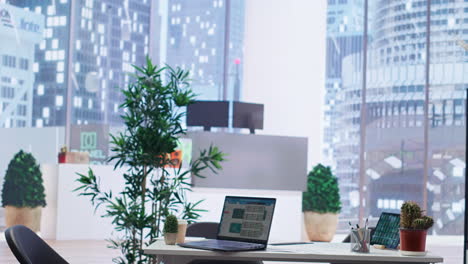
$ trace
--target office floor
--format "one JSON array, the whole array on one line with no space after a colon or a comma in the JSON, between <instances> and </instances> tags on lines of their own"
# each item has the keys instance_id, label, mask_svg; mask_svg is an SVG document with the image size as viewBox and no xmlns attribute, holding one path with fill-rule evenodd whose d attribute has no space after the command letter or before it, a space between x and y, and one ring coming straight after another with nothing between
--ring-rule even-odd
<instances>
[{"instance_id":1,"label":"office floor","mask_svg":"<svg viewBox=\"0 0 468 264\"><path fill-rule=\"evenodd\" d=\"M70 263L77 264L111 264L112 262L111 258L119 253L117 251L106 247L107 242L103 241L85 241L82 240L78 241L47 241L52 247ZM444 264L458 264L462 263L461 257L463 253L461 247L445 246L429 246L429 249L439 255L442 255L445 259ZM11 253L6 242L5 242L1 236L0 241L0 263L5 264L13 264L18 262ZM278 264L281 262L266 262L273 264Z\"/></svg>"},{"instance_id":2,"label":"office floor","mask_svg":"<svg viewBox=\"0 0 468 264\"><path fill-rule=\"evenodd\" d=\"M120 252L106 247L107 241L47 241L51 247L52 247L70 263L95 264L112 264L112 257L118 254ZM18 263L9 249L6 241L0 239L0 263L11 264Z\"/></svg>"}]
</instances>

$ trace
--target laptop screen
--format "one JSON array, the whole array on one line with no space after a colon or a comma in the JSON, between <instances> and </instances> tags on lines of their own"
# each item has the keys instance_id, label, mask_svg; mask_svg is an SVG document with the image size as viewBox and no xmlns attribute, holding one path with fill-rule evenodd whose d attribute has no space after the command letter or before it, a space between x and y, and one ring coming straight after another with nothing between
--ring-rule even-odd
<instances>
[{"instance_id":1,"label":"laptop screen","mask_svg":"<svg viewBox=\"0 0 468 264\"><path fill-rule=\"evenodd\" d=\"M234 240L241 241L265 244L267 243L270 231L276 199L272 198L239 197L227 196L225 201L218 232L218 239Z\"/></svg>"}]
</instances>

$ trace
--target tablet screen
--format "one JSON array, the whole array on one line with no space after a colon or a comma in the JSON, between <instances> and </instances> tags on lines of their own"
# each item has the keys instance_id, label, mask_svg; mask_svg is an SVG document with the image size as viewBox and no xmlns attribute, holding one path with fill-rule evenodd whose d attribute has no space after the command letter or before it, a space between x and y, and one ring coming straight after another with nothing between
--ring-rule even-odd
<instances>
[{"instance_id":1,"label":"tablet screen","mask_svg":"<svg viewBox=\"0 0 468 264\"><path fill-rule=\"evenodd\" d=\"M381 215L375 228L374 234L372 235L370 243L373 245L374 244L384 245L388 248L396 249L398 247L400 240L399 234L400 220L400 215L398 214L383 212Z\"/></svg>"}]
</instances>

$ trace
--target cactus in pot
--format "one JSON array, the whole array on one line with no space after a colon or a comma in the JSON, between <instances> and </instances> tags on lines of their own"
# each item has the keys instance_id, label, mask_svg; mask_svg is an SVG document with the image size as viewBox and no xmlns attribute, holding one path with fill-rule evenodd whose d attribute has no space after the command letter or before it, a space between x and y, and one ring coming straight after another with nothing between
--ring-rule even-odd
<instances>
[{"instance_id":1,"label":"cactus in pot","mask_svg":"<svg viewBox=\"0 0 468 264\"><path fill-rule=\"evenodd\" d=\"M423 215L423 211L417 203L412 201L408 201L403 204L401 208L400 229L400 240L401 244L400 251L402 255L426 255L425 246L426 242L427 230L432 227L434 221L431 217Z\"/></svg>"}]
</instances>

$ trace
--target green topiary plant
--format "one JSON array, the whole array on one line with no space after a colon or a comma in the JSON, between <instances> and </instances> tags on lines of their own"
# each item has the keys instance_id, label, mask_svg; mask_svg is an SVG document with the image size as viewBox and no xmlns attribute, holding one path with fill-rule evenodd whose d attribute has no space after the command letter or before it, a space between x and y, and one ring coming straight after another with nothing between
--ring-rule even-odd
<instances>
[{"instance_id":1,"label":"green topiary plant","mask_svg":"<svg viewBox=\"0 0 468 264\"><path fill-rule=\"evenodd\" d=\"M308 175L307 182L307 191L303 193L303 211L312 211L320 213L339 213L341 210L341 204L337 178L332 173L330 167L326 167L318 163Z\"/></svg>"},{"instance_id":2,"label":"green topiary plant","mask_svg":"<svg viewBox=\"0 0 468 264\"><path fill-rule=\"evenodd\" d=\"M42 175L40 168L32 154L20 150L13 158L10 162L7 169L3 185L2 198L2 206L27 207L35 208L39 206L44 207L46 206L45 196Z\"/></svg>"},{"instance_id":3,"label":"green topiary plant","mask_svg":"<svg viewBox=\"0 0 468 264\"><path fill-rule=\"evenodd\" d=\"M168 215L166 218L164 225L164 229L163 232L166 233L177 233L178 231L178 221L176 217L177 216L172 215Z\"/></svg>"},{"instance_id":4,"label":"green topiary plant","mask_svg":"<svg viewBox=\"0 0 468 264\"><path fill-rule=\"evenodd\" d=\"M426 230L433 226L434 221L431 217L422 215L423 211L417 203L412 201L408 201L403 204L401 208L400 227L407 229L419 229Z\"/></svg>"}]
</instances>

